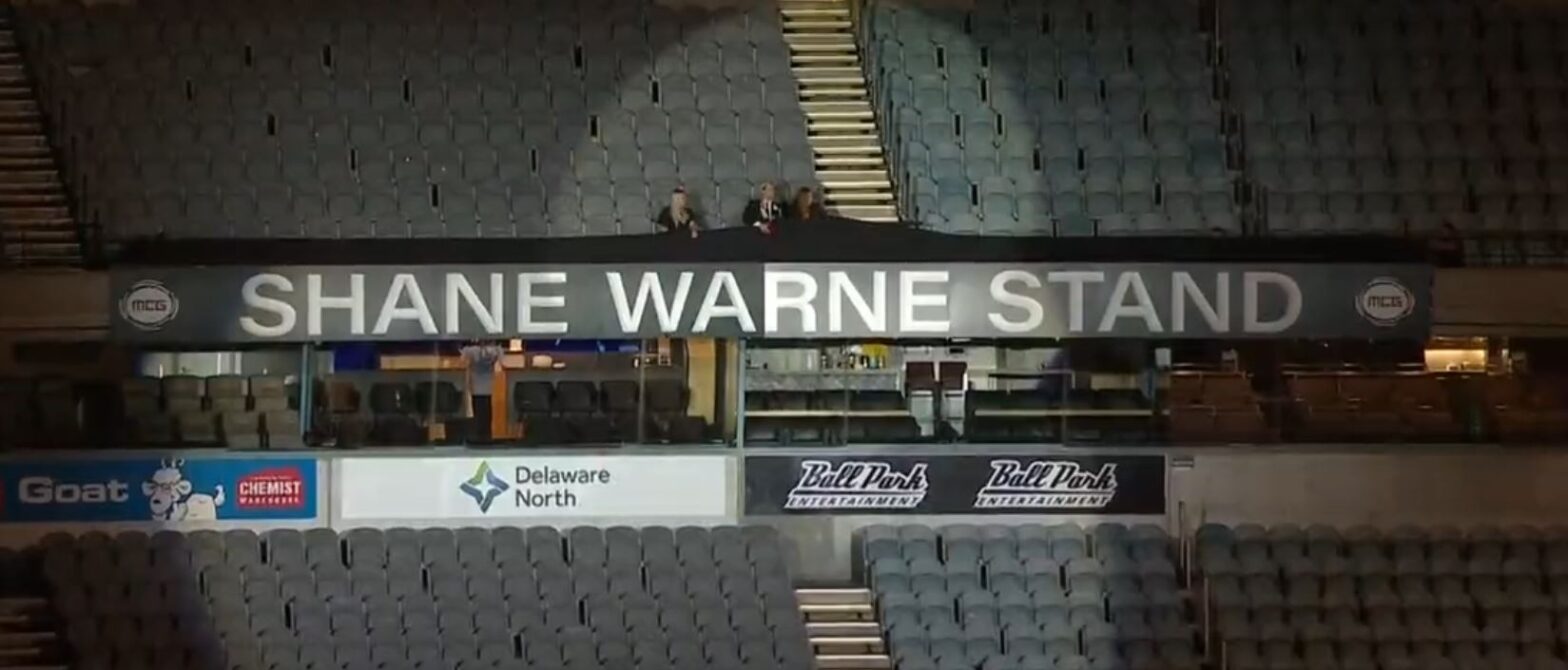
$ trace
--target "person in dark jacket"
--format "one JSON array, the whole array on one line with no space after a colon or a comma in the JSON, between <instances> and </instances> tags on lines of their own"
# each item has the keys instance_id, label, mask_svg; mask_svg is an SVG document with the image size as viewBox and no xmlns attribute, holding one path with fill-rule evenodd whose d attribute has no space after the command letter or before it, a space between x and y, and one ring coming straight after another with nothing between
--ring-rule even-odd
<instances>
[{"instance_id":1,"label":"person in dark jacket","mask_svg":"<svg viewBox=\"0 0 1568 670\"><path fill-rule=\"evenodd\" d=\"M776 188L772 182L763 182L759 188L759 197L750 201L744 210L742 224L748 226L754 227L764 234L769 235L773 234L775 226L783 215L783 211L776 197Z\"/></svg>"},{"instance_id":2,"label":"person in dark jacket","mask_svg":"<svg viewBox=\"0 0 1568 670\"><path fill-rule=\"evenodd\" d=\"M825 209L816 201L815 193L809 187L801 187L797 191L789 212L790 218L796 221L812 221L826 217Z\"/></svg>"},{"instance_id":3,"label":"person in dark jacket","mask_svg":"<svg viewBox=\"0 0 1568 670\"><path fill-rule=\"evenodd\" d=\"M700 226L697 214L688 204L688 196L684 188L677 188L672 192L670 205L666 206L659 212L656 223L664 232L680 234L684 233L695 239L698 235Z\"/></svg>"}]
</instances>

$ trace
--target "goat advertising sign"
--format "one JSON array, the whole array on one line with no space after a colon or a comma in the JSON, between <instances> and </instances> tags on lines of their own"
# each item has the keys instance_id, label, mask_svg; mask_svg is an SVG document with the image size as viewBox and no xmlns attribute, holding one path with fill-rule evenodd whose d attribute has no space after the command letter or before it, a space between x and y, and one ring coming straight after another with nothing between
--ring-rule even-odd
<instances>
[{"instance_id":1,"label":"goat advertising sign","mask_svg":"<svg viewBox=\"0 0 1568 670\"><path fill-rule=\"evenodd\" d=\"M842 514L929 514L1156 515L1165 513L1165 462L1163 456L1034 454L897 456L836 454L819 456L755 456L745 460L746 511L747 515Z\"/></svg>"},{"instance_id":2,"label":"goat advertising sign","mask_svg":"<svg viewBox=\"0 0 1568 670\"><path fill-rule=\"evenodd\" d=\"M25 461L0 463L0 485L4 488L0 520L16 523L41 522L72 523L114 522L195 523L236 520L253 521L306 520L317 517L317 465L314 459L203 459L150 459Z\"/></svg>"}]
</instances>

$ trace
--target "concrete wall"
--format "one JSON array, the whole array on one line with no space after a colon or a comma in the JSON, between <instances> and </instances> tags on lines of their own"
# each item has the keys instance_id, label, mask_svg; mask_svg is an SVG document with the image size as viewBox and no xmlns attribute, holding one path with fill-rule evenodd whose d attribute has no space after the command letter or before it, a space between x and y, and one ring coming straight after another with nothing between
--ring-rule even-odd
<instances>
[{"instance_id":1,"label":"concrete wall","mask_svg":"<svg viewBox=\"0 0 1568 670\"><path fill-rule=\"evenodd\" d=\"M1568 271L1560 269L1525 268L1458 268L1438 270L1435 282L1434 334L1464 336L1491 335L1538 336L1568 334L1568 294L1556 289L1568 280Z\"/></svg>"},{"instance_id":2,"label":"concrete wall","mask_svg":"<svg viewBox=\"0 0 1568 670\"><path fill-rule=\"evenodd\" d=\"M1170 475L1172 506L1181 510L1190 528L1203 520L1225 523L1241 522L1392 526L1403 523L1431 525L1526 524L1546 525L1562 523L1568 516L1568 450L1520 450L1480 447L1446 449L1413 447L1383 449L1373 453L1261 449L1231 449L1193 454L1191 468L1181 467L1179 457Z\"/></svg>"},{"instance_id":3,"label":"concrete wall","mask_svg":"<svg viewBox=\"0 0 1568 670\"><path fill-rule=\"evenodd\" d=\"M93 331L98 338L102 338L107 328L113 308L109 301L108 273L61 270L0 273L0 332L53 331Z\"/></svg>"}]
</instances>

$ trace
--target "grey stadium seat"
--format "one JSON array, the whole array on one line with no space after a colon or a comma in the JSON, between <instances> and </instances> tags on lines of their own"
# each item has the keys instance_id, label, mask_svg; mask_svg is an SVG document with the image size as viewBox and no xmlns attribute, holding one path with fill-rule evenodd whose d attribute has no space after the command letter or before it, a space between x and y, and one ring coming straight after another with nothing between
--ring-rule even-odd
<instances>
[{"instance_id":1,"label":"grey stadium seat","mask_svg":"<svg viewBox=\"0 0 1568 670\"><path fill-rule=\"evenodd\" d=\"M180 2L147 2L135 12L111 11L97 5L41 5L18 14L47 108L56 115L57 146L70 147L67 177L111 239L164 235L178 237L389 237L573 235L648 229L649 212L570 208L583 222L535 221L542 209L513 211L523 221L473 224L461 194L440 210L405 203L399 212L353 187L397 184L400 200L436 182L458 194L483 192L495 177L504 196L574 190L549 160L586 144L631 149L661 134L620 122L636 112L675 112L724 118L741 110L776 118L771 135L786 162L811 163L785 46L774 5L745 8L640 6L626 9L600 2L530 5L527 28L496 20L452 21L462 11L502 13L497 6L455 8L409 5L344 20L309 5L290 5L289 20L300 29L276 30L273 10L236 2L218 14L192 13ZM497 149L503 157L492 172L488 159L461 154L460 148L479 140ZM662 40L700 32L702 48L668 53ZM112 64L83 75L78 66L106 47L116 51ZM686 173L687 185L700 191L716 171L706 168ZM515 147L541 161L513 162L502 147ZM511 119L542 119L548 111L556 120L516 129ZM597 135L590 133L590 113L608 120ZM145 107L145 120L112 112ZM620 180L639 194L647 184ZM250 56L236 55L232 46L244 43ZM167 118L190 118L190 123L161 123ZM442 47L461 44L462 53L442 51Z\"/></svg>"},{"instance_id":2,"label":"grey stadium seat","mask_svg":"<svg viewBox=\"0 0 1568 670\"><path fill-rule=\"evenodd\" d=\"M49 557L41 575L68 646L84 667L143 667L143 659L158 658L182 667L634 667L734 667L803 670L813 666L806 632L779 557L779 538L771 529L681 528L679 543L669 528L574 529L563 545L609 549L610 564L564 562L562 536L553 529L405 529L357 529L341 535L325 529L269 531L260 537L249 531L103 535L49 536L40 551ZM147 575L159 575L156 587L147 588ZM676 545L684 547L685 561L675 559ZM705 571L719 565L717 583Z\"/></svg>"}]
</instances>

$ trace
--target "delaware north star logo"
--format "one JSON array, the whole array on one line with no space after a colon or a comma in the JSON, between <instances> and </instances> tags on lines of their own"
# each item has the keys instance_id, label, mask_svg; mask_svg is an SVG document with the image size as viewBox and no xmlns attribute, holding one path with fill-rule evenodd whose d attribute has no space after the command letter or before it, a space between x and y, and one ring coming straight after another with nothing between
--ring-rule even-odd
<instances>
[{"instance_id":1,"label":"delaware north star logo","mask_svg":"<svg viewBox=\"0 0 1568 670\"><path fill-rule=\"evenodd\" d=\"M486 462L482 461L472 477L462 483L459 488L463 493L472 498L479 509L483 513L487 513L497 498L512 488L504 480L497 476Z\"/></svg>"}]
</instances>

